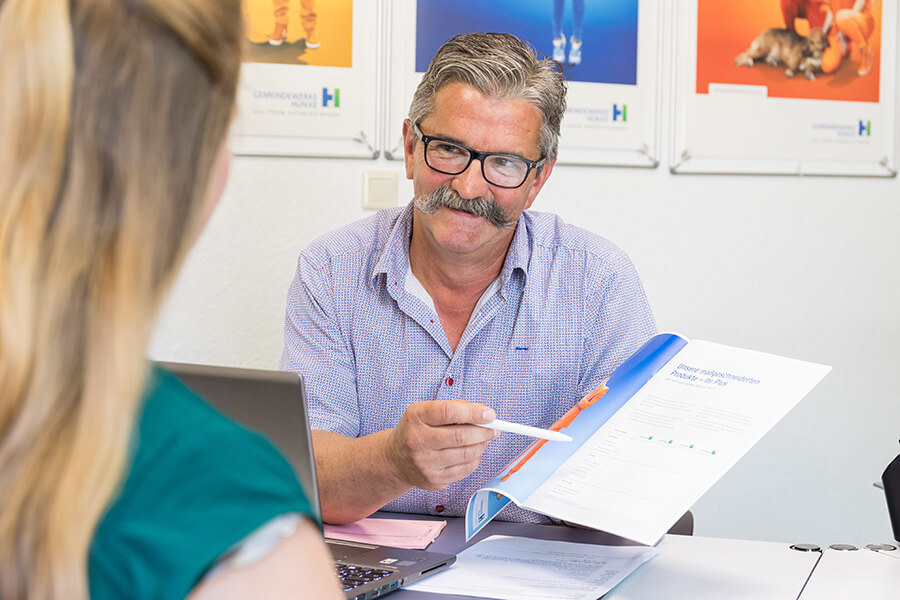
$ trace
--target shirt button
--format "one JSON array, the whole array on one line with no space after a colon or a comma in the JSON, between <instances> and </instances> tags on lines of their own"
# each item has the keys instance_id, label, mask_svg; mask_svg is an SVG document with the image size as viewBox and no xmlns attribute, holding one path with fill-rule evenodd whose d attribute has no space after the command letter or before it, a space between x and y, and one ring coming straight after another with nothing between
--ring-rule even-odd
<instances>
[{"instance_id":1,"label":"shirt button","mask_svg":"<svg viewBox=\"0 0 900 600\"><path fill-rule=\"evenodd\" d=\"M454 382L453 378L452 377L448 377L445 382L447 386L452 386Z\"/></svg>"},{"instance_id":2,"label":"shirt button","mask_svg":"<svg viewBox=\"0 0 900 600\"><path fill-rule=\"evenodd\" d=\"M443 505L437 505L434 510L438 513L442 513L444 510L444 509Z\"/></svg>"}]
</instances>

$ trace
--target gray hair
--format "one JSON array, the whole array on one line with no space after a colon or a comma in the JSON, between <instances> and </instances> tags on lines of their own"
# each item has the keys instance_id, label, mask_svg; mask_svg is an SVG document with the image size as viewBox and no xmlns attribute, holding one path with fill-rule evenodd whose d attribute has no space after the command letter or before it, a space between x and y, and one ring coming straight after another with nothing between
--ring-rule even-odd
<instances>
[{"instance_id":1,"label":"gray hair","mask_svg":"<svg viewBox=\"0 0 900 600\"><path fill-rule=\"evenodd\" d=\"M561 123L566 107L566 84L559 64L545 57L541 59L532 47L513 35L502 33L468 33L455 36L445 43L434 56L413 97L409 113L410 122L417 124L431 113L438 90L448 83L459 82L471 86L487 97L508 100L523 98L542 111L542 122L538 143L542 156L551 159L556 157Z\"/></svg>"}]
</instances>

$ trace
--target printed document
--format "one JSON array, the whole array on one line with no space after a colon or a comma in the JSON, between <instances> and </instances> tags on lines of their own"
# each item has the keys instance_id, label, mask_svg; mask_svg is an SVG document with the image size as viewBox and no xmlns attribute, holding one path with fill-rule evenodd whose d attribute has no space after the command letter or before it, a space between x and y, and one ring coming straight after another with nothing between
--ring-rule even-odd
<instances>
[{"instance_id":1,"label":"printed document","mask_svg":"<svg viewBox=\"0 0 900 600\"><path fill-rule=\"evenodd\" d=\"M640 546L605 546L507 536L491 536L460 553L455 564L446 570L416 583L406 589L428 592L482 597L503 600L595 600L610 590L642 564L656 554L656 549Z\"/></svg>"},{"instance_id":2,"label":"printed document","mask_svg":"<svg viewBox=\"0 0 900 600\"><path fill-rule=\"evenodd\" d=\"M469 539L512 500L527 509L584 526L606 531L651 546L730 468L825 376L831 367L698 340L689 342L676 334L658 334L616 370L606 385L585 397L559 422L551 427L573 436L572 444L536 441L469 500L466 533Z\"/></svg>"}]
</instances>

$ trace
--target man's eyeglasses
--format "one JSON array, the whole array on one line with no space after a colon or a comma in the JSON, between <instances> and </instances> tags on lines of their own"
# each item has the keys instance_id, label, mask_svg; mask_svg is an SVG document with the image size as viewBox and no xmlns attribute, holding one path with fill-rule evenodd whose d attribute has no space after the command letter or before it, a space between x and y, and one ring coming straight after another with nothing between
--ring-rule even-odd
<instances>
[{"instance_id":1,"label":"man's eyeglasses","mask_svg":"<svg viewBox=\"0 0 900 600\"><path fill-rule=\"evenodd\" d=\"M546 162L546 157L535 162L516 155L486 152L479 152L460 144L446 140L425 135L419 129L418 124L413 124L416 137L423 142L425 162L433 170L450 175L462 174L469 166L473 160L480 160L482 175L487 182L498 187L510 189L518 188L524 183L532 169L538 168Z\"/></svg>"}]
</instances>

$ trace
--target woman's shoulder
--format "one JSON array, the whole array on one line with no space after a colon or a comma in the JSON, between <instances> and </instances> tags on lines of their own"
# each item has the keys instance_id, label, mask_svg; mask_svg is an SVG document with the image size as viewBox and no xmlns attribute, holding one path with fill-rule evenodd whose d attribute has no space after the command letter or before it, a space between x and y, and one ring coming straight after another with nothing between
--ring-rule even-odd
<instances>
[{"instance_id":1,"label":"woman's shoulder","mask_svg":"<svg viewBox=\"0 0 900 600\"><path fill-rule=\"evenodd\" d=\"M140 420L136 450L137 454L165 450L168 456L173 449L188 453L198 450L210 459L215 456L206 452L205 443L228 440L239 445L241 450L248 446L261 445L274 450L265 438L239 425L216 410L177 377L162 367L152 366L146 388L143 410Z\"/></svg>"},{"instance_id":2,"label":"woman's shoulder","mask_svg":"<svg viewBox=\"0 0 900 600\"><path fill-rule=\"evenodd\" d=\"M311 506L290 465L264 437L243 428L219 413L170 373L155 366L152 372L141 417L134 434L133 457L120 494L100 523L92 546L90 577L92 597L114 597L124 588L130 597L184 597L216 560L248 535L274 517L287 513L312 514Z\"/></svg>"},{"instance_id":3,"label":"woman's shoulder","mask_svg":"<svg viewBox=\"0 0 900 600\"><path fill-rule=\"evenodd\" d=\"M302 489L291 466L266 438L239 425L217 411L172 374L162 368L154 367L151 373L150 382L136 440L134 459L129 477L138 477L161 473L171 483L181 483L189 487L198 482L210 487L221 486L233 487L235 492L269 486L283 489L284 493L302 495Z\"/></svg>"}]
</instances>

